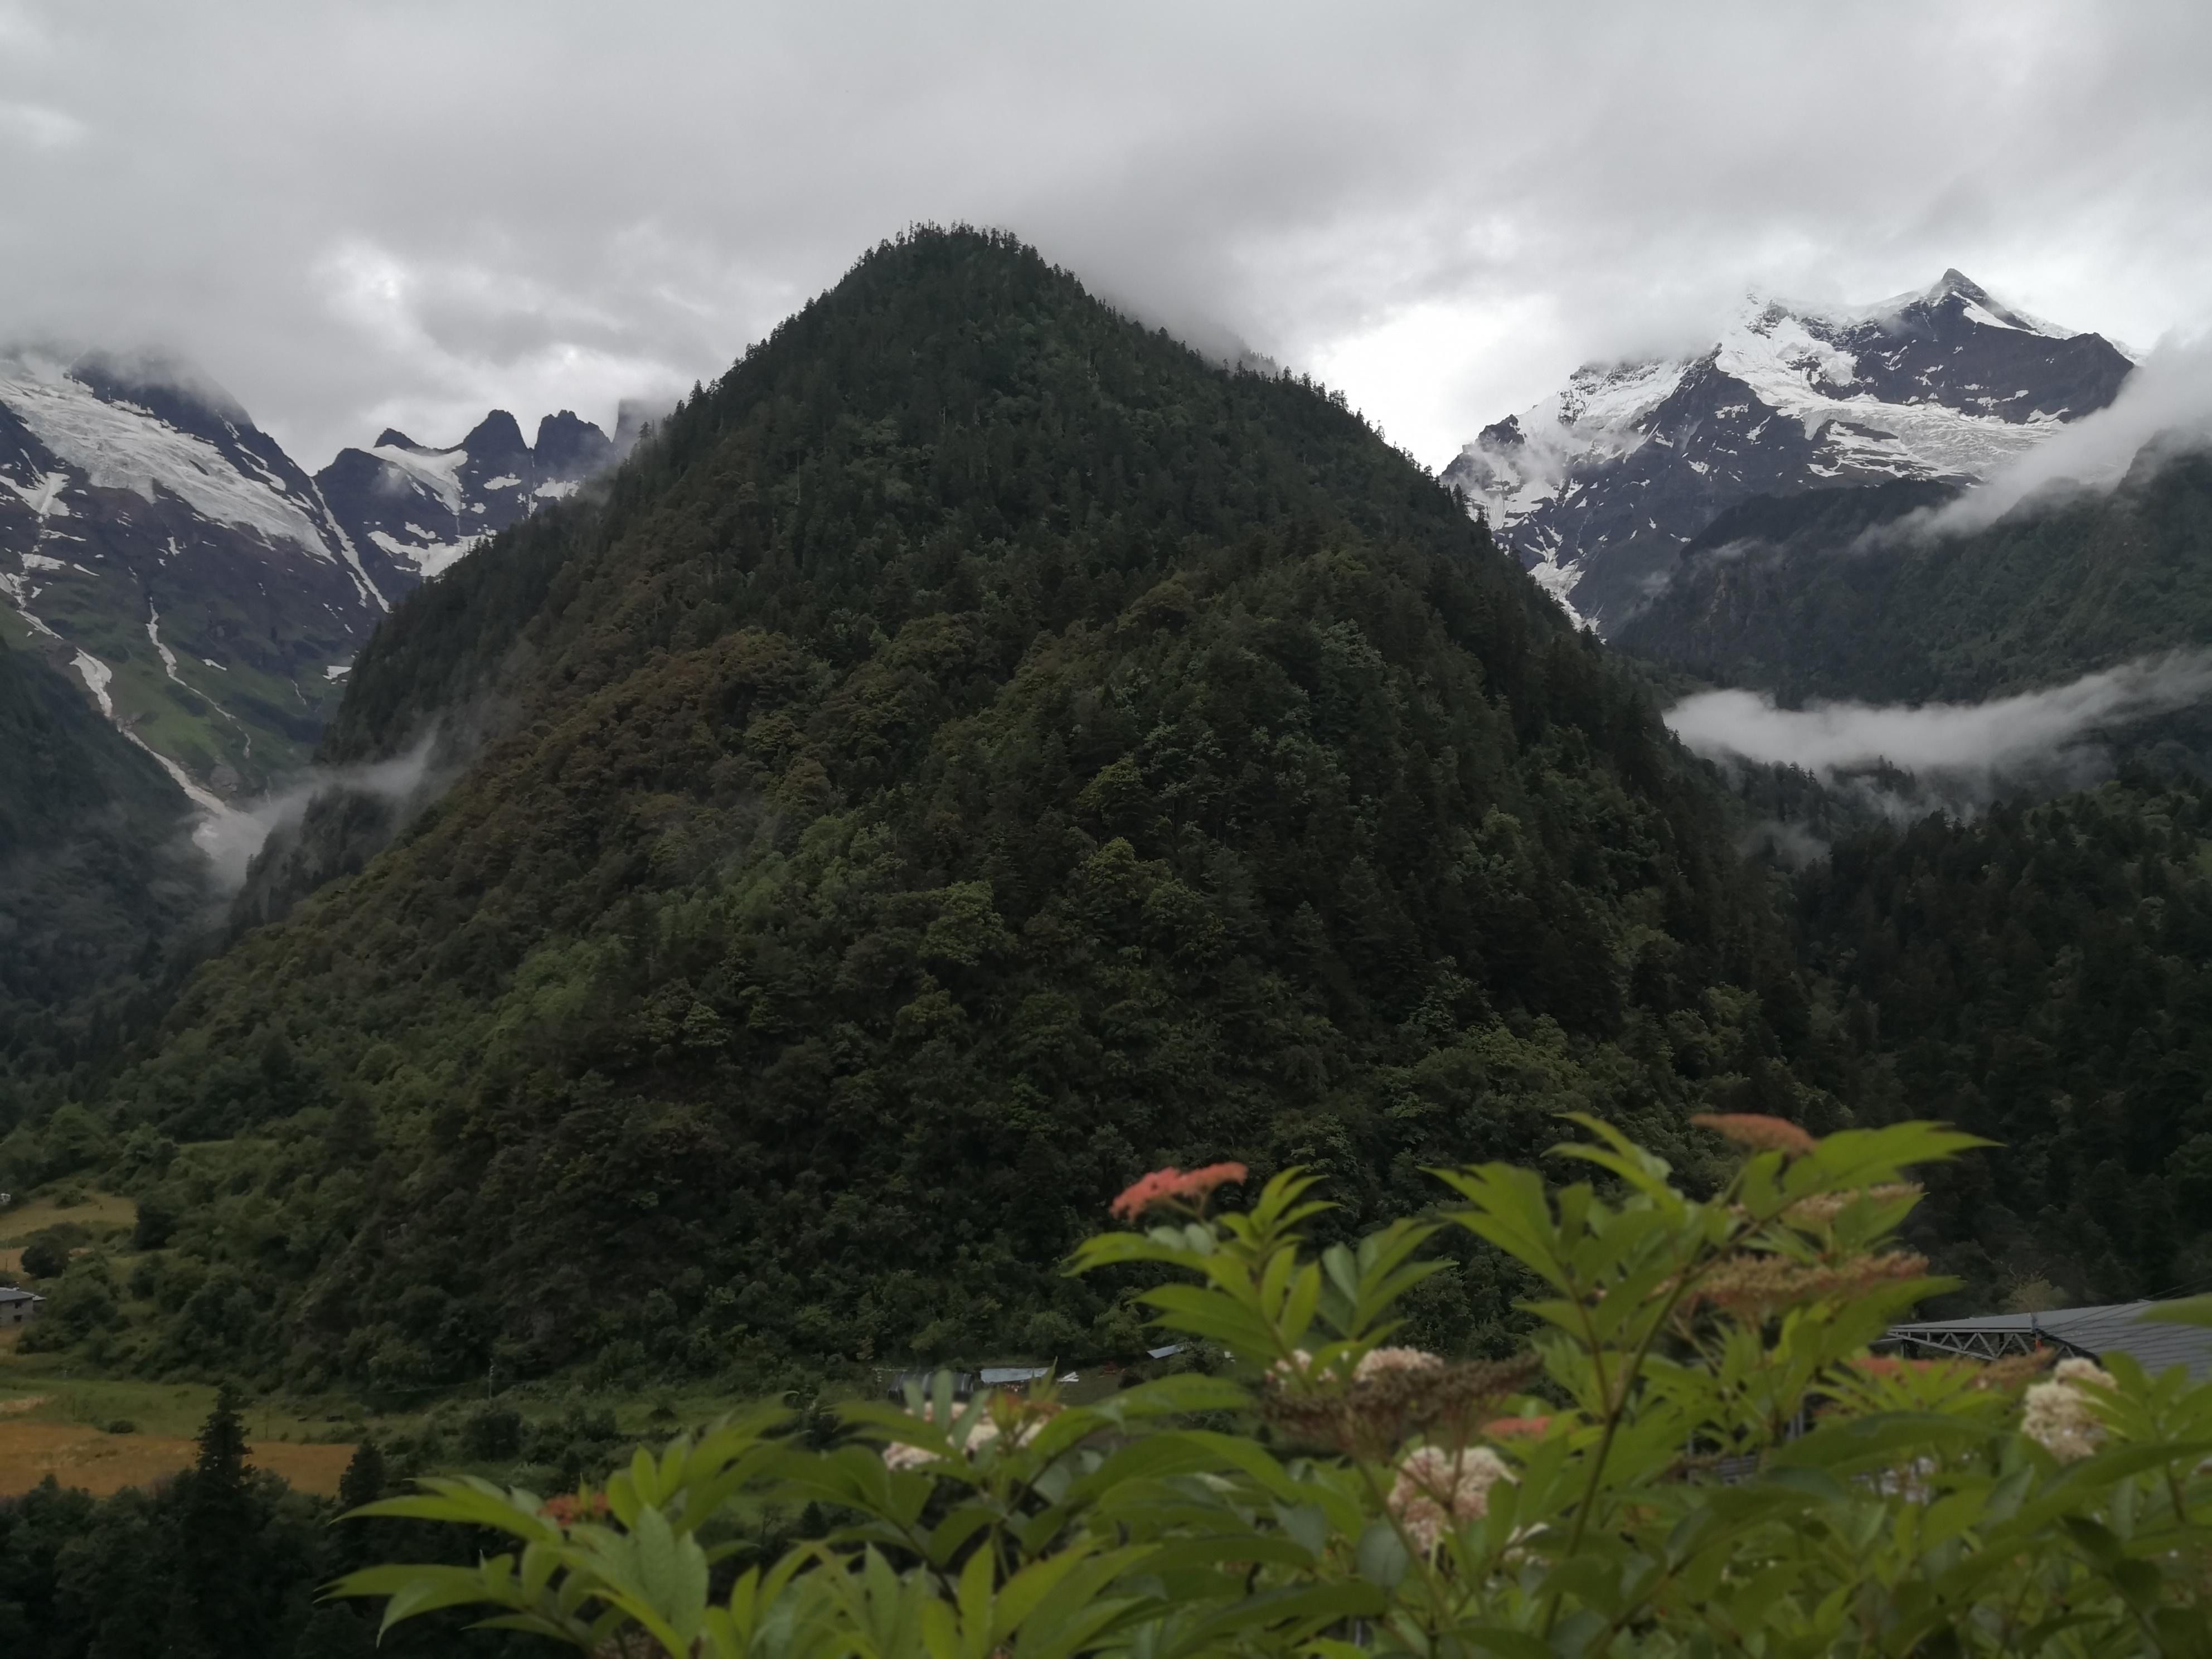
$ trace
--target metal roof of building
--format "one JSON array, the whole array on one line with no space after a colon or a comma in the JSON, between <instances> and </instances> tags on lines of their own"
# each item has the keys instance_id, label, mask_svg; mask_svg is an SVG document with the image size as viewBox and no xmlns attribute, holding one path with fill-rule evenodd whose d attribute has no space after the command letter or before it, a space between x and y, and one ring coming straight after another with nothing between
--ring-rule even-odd
<instances>
[{"instance_id":1,"label":"metal roof of building","mask_svg":"<svg viewBox=\"0 0 2212 1659\"><path fill-rule=\"evenodd\" d=\"M43 1296L14 1286L0 1286L0 1302L11 1303L27 1300L36 1302L44 1300Z\"/></svg>"},{"instance_id":2,"label":"metal roof of building","mask_svg":"<svg viewBox=\"0 0 2212 1659\"><path fill-rule=\"evenodd\" d=\"M986 1386L1000 1386L1028 1382L1050 1375L1050 1367L1039 1365L980 1368L979 1380Z\"/></svg>"},{"instance_id":3,"label":"metal roof of building","mask_svg":"<svg viewBox=\"0 0 2212 1659\"><path fill-rule=\"evenodd\" d=\"M2142 1315L2159 1304L2145 1301L2058 1310L2031 1314L2008 1314L1912 1322L1893 1327L1885 1335L1888 1341L1987 1358L2049 1345L2097 1358L2112 1352L2126 1352L2151 1376L2178 1364L2185 1367L2192 1382L2212 1376L2212 1328L2144 1322Z\"/></svg>"}]
</instances>

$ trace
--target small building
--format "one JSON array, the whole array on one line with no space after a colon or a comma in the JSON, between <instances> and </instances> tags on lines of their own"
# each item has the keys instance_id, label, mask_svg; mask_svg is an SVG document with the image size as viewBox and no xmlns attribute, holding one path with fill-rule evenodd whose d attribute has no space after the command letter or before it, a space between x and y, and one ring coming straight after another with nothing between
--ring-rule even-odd
<instances>
[{"instance_id":1,"label":"small building","mask_svg":"<svg viewBox=\"0 0 2212 1659\"><path fill-rule=\"evenodd\" d=\"M1954 1354L1987 1360L2049 1348L2061 1354L2098 1360L2112 1352L2126 1352L2151 1376L2178 1364L2185 1367L2192 1382L2212 1376L2212 1328L2145 1321L2144 1315L2160 1304L2148 1300L2122 1304L1912 1322L1892 1327L1881 1343L1908 1355Z\"/></svg>"},{"instance_id":2,"label":"small building","mask_svg":"<svg viewBox=\"0 0 2212 1659\"><path fill-rule=\"evenodd\" d=\"M40 1295L13 1286L0 1286L0 1328L6 1328L22 1324L38 1316L43 1308L46 1298Z\"/></svg>"},{"instance_id":3,"label":"small building","mask_svg":"<svg viewBox=\"0 0 2212 1659\"><path fill-rule=\"evenodd\" d=\"M984 1367L980 1370L979 1381L984 1389L1025 1391L1031 1383L1051 1375L1051 1368L1048 1366L1010 1366L1006 1367Z\"/></svg>"}]
</instances>

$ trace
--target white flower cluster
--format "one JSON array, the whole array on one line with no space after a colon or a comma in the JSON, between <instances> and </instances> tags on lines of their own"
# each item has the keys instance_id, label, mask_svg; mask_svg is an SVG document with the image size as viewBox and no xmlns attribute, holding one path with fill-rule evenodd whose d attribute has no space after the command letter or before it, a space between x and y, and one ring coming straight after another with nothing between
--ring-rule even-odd
<instances>
[{"instance_id":1,"label":"white flower cluster","mask_svg":"<svg viewBox=\"0 0 2212 1659\"><path fill-rule=\"evenodd\" d=\"M1936 1458L1923 1455L1911 1459L1901 1467L1882 1472L1875 1480L1875 1489L1884 1497L1899 1497L1908 1503L1924 1504L1931 1501L1933 1495L1932 1480L1941 1467Z\"/></svg>"},{"instance_id":2,"label":"white flower cluster","mask_svg":"<svg viewBox=\"0 0 2212 1659\"><path fill-rule=\"evenodd\" d=\"M2090 1360L2071 1357L2057 1364L2051 1380L2032 1386L2025 1393L2021 1432L2041 1444L2061 1462L2078 1461L2094 1454L2103 1439L2104 1425L2093 1411L2090 1396L2075 1384L2090 1383L2109 1389L2117 1385L2114 1377Z\"/></svg>"},{"instance_id":3,"label":"white flower cluster","mask_svg":"<svg viewBox=\"0 0 2212 1659\"><path fill-rule=\"evenodd\" d=\"M1438 1357L1418 1349L1407 1347L1384 1347L1372 1350L1360 1359L1354 1372L1355 1382L1368 1382L1392 1373L1426 1371L1443 1368L1443 1361Z\"/></svg>"},{"instance_id":4,"label":"white flower cluster","mask_svg":"<svg viewBox=\"0 0 2212 1659\"><path fill-rule=\"evenodd\" d=\"M1489 1447L1474 1447L1454 1453L1442 1447L1424 1446L1409 1452L1401 1462L1388 1503L1409 1537L1425 1554L1435 1549L1446 1531L1487 1515L1489 1490L1499 1481L1512 1482L1516 1478L1504 1460Z\"/></svg>"},{"instance_id":5,"label":"white flower cluster","mask_svg":"<svg viewBox=\"0 0 2212 1659\"><path fill-rule=\"evenodd\" d=\"M902 1443L885 1444L881 1454L887 1467L895 1471L917 1468L943 1461L936 1452ZM1002 1438L1002 1429L995 1417L987 1413L971 1425L963 1449L966 1456L972 1460ZM1010 1431L1003 1431L1003 1437L1009 1449L1025 1447L1043 1427L1043 1419L1033 1417L1018 1422Z\"/></svg>"}]
</instances>

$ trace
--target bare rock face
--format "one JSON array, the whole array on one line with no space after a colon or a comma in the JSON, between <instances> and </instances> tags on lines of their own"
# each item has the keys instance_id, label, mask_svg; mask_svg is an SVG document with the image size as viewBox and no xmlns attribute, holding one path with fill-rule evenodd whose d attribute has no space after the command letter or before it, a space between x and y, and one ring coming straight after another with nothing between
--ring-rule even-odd
<instances>
[{"instance_id":1,"label":"bare rock face","mask_svg":"<svg viewBox=\"0 0 2212 1659\"><path fill-rule=\"evenodd\" d=\"M1694 357L1584 367L1553 398L1486 428L1446 470L1445 479L1564 605L1605 633L1619 628L1662 585L1679 550L1728 509L1754 496L1905 479L1969 483L2072 421L2111 404L2133 364L2100 335L2067 331L2008 307L1954 270L1929 289L1856 311L1822 310L1754 297L1711 349Z\"/></svg>"},{"instance_id":2,"label":"bare rock face","mask_svg":"<svg viewBox=\"0 0 2212 1659\"><path fill-rule=\"evenodd\" d=\"M397 429L386 429L369 449L346 448L317 477L317 483L352 540L389 567L392 586L402 591L442 572L485 539L551 501L564 499L617 458L615 445L600 428L565 410L540 420L535 445L526 441L513 414L495 409L456 446L438 449L417 443Z\"/></svg>"}]
</instances>

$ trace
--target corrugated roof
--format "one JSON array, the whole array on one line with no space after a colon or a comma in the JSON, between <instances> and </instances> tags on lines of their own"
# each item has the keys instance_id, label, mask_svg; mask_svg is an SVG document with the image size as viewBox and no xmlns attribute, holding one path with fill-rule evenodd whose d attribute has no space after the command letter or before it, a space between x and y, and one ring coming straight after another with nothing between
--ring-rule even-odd
<instances>
[{"instance_id":1,"label":"corrugated roof","mask_svg":"<svg viewBox=\"0 0 2212 1659\"><path fill-rule=\"evenodd\" d=\"M1030 1365L1006 1367L982 1367L979 1372L980 1380L985 1386L1002 1386L1030 1382L1050 1375L1050 1367Z\"/></svg>"},{"instance_id":2,"label":"corrugated roof","mask_svg":"<svg viewBox=\"0 0 2212 1659\"><path fill-rule=\"evenodd\" d=\"M2057 1310L2033 1314L2006 1314L1906 1323L1892 1328L1887 1335L1894 1340L1979 1333L2044 1338L2091 1355L2124 1352L2153 1376L2177 1364L2185 1366L2193 1382L2212 1377L2212 1328L2143 1322L2142 1314L2158 1304L2146 1301Z\"/></svg>"}]
</instances>

